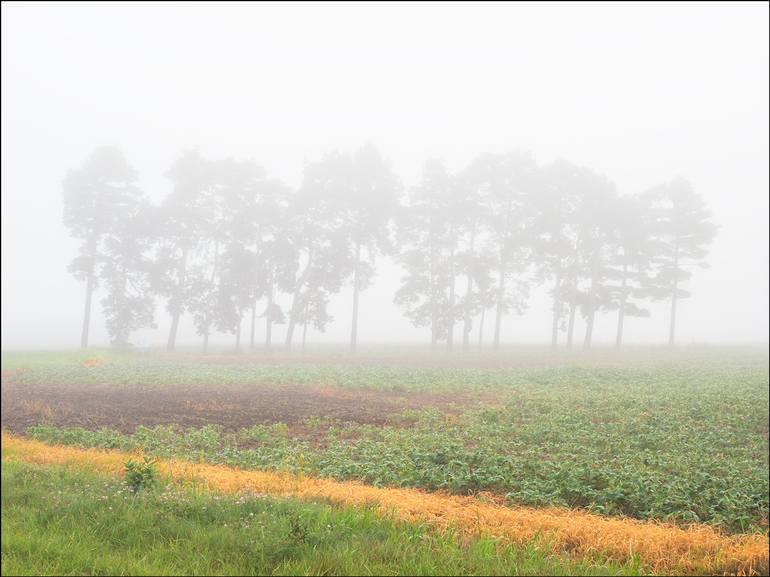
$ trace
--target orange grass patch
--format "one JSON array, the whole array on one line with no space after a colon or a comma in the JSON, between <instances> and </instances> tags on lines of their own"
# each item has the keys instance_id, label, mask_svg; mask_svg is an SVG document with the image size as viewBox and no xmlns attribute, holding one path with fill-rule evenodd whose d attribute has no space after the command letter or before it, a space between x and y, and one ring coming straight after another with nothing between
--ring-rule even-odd
<instances>
[{"instance_id":1,"label":"orange grass patch","mask_svg":"<svg viewBox=\"0 0 770 577\"><path fill-rule=\"evenodd\" d=\"M106 359L99 357L90 357L83 360L80 364L85 367L93 367L102 365L106 363Z\"/></svg>"},{"instance_id":2,"label":"orange grass patch","mask_svg":"<svg viewBox=\"0 0 770 577\"><path fill-rule=\"evenodd\" d=\"M757 534L727 536L704 524L685 528L663 523L603 517L583 511L555 508L508 507L483 499L427 492L415 489L375 488L356 482L345 482L273 472L250 471L178 460L164 460L157 464L161 472L178 481L194 480L207 488L224 492L248 491L307 500L321 500L346 505L375 505L383 515L394 515L401 521L427 523L440 530L452 528L467 537L483 535L497 537L513 543L542 542L557 551L568 551L576 557L605 558L625 562L636 556L653 572L662 572L751 575L768 573L768 536ZM44 464L69 464L84 465L101 472L121 474L128 455L124 453L51 445L3 433L2 444L8 455L4 458Z\"/></svg>"}]
</instances>

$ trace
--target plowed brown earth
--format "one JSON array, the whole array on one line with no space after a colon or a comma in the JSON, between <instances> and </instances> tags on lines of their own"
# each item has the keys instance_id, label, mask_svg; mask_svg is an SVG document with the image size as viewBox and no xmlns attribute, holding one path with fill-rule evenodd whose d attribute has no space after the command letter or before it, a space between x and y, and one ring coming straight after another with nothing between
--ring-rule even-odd
<instances>
[{"instance_id":1,"label":"plowed brown earth","mask_svg":"<svg viewBox=\"0 0 770 577\"><path fill-rule=\"evenodd\" d=\"M10 378L2 378L2 426L7 430L21 434L29 426L45 423L61 426L79 426L91 429L107 427L126 433L133 432L138 425L148 426L176 424L182 427L201 427L208 424L221 425L225 430L232 431L260 424L285 423L297 432L305 432L304 421L311 417L318 417L324 420L376 424L403 424L404 420L393 418L406 409L418 409L431 406L449 412L471 401L456 394L407 394L383 391L350 390L333 387L313 387L297 385L232 385L211 387L175 385L160 387L120 384L82 385L17 384Z\"/></svg>"}]
</instances>

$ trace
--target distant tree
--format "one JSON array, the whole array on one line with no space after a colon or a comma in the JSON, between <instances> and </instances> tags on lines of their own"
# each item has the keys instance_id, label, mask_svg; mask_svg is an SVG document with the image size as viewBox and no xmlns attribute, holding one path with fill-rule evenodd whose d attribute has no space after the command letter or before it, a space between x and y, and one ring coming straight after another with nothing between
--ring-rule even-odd
<instances>
[{"instance_id":1,"label":"distant tree","mask_svg":"<svg viewBox=\"0 0 770 577\"><path fill-rule=\"evenodd\" d=\"M265 179L257 184L254 194L244 213L244 217L252 226L254 253L255 259L254 264L255 272L252 285L252 293L250 341L250 350L255 350L255 321L258 316L265 319L265 346L268 350L271 346L273 323L284 323L284 313L274 299L280 286L285 285L292 265L293 251L286 226L287 208L290 197L290 189L280 181L272 179ZM266 302L262 313L257 315L258 302L264 298Z\"/></svg>"},{"instance_id":2,"label":"distant tree","mask_svg":"<svg viewBox=\"0 0 770 577\"><path fill-rule=\"evenodd\" d=\"M228 159L217 163L217 180L221 188L221 196L224 204L222 215L222 239L224 251L221 263L217 288L217 303L216 325L219 331L234 333L236 337L236 350L240 350L242 318L247 310L251 309L251 337L250 348L254 348L255 321L257 303L268 291L262 243L266 235L272 233L276 225L270 221L279 216L278 196L284 191L280 182L267 180L265 171L253 161L239 161Z\"/></svg>"},{"instance_id":3,"label":"distant tree","mask_svg":"<svg viewBox=\"0 0 770 577\"><path fill-rule=\"evenodd\" d=\"M585 349L591 345L596 314L601 310L614 307L612 281L615 277L610 265L612 255L615 248L613 207L616 198L613 184L604 177L587 168L577 166L562 159L542 168L538 194L533 200L535 215L535 259L537 263L537 277L541 279L552 277L554 285L551 291L552 301L551 345L556 348L558 327L566 331L566 347L572 347L576 312L580 311L586 320Z\"/></svg>"},{"instance_id":4,"label":"distant tree","mask_svg":"<svg viewBox=\"0 0 770 577\"><path fill-rule=\"evenodd\" d=\"M504 155L486 155L478 161L484 164L487 180L487 192L485 200L487 207L488 250L496 255L497 292L494 337L494 349L499 349L502 317L512 310L520 313L525 308L528 295L528 280L522 275L531 263L533 240L533 214L531 208L531 199L537 183L537 167L529 152L515 151Z\"/></svg>"},{"instance_id":5,"label":"distant tree","mask_svg":"<svg viewBox=\"0 0 770 577\"><path fill-rule=\"evenodd\" d=\"M708 268L705 259L708 254L708 245L713 241L718 227L710 221L711 213L707 208L702 197L694 192L690 183L682 178L678 178L653 188L646 193L653 204L654 233L659 245L659 252L656 257L657 271L650 292L653 298L671 298L671 307L669 333L669 345L673 346L675 342L676 319L678 300L690 296L689 292L681 288L681 284L690 279L693 273L688 268L697 267Z\"/></svg>"},{"instance_id":6,"label":"distant tree","mask_svg":"<svg viewBox=\"0 0 770 577\"><path fill-rule=\"evenodd\" d=\"M233 333L236 339L235 346L236 352L240 351L241 343L241 328L244 311L253 305L253 290L256 272L254 265L255 255L241 244L237 243L230 243L221 256L219 279L216 295L216 305L212 315L216 327L219 331Z\"/></svg>"},{"instance_id":7,"label":"distant tree","mask_svg":"<svg viewBox=\"0 0 770 577\"><path fill-rule=\"evenodd\" d=\"M579 274L584 282L582 288L576 289L581 312L585 320L586 326L583 348L591 348L596 315L602 310L612 309L616 304L613 298L612 281L615 276L611 264L616 247L614 238L615 226L613 208L617 202L613 185L605 178L594 173L585 173L586 183L577 211L579 226L577 250L578 254Z\"/></svg>"},{"instance_id":8,"label":"distant tree","mask_svg":"<svg viewBox=\"0 0 770 577\"><path fill-rule=\"evenodd\" d=\"M489 179L487 158L483 155L473 161L455 177L454 193L452 196L453 220L462 237L456 256L457 272L465 276L466 284L460 307L463 317L463 350L468 351L470 347L470 340L474 317L480 314L479 340L483 329L483 319L486 310L494 305L494 280L490 274L494 266L494 261L482 245L485 237L484 224L490 221L489 206L485 201L488 194Z\"/></svg>"},{"instance_id":9,"label":"distant tree","mask_svg":"<svg viewBox=\"0 0 770 577\"><path fill-rule=\"evenodd\" d=\"M175 347L180 317L187 311L191 310L199 297L198 293L205 283L206 273L202 260L209 238L211 227L207 201L207 193L214 185L214 177L211 162L203 158L197 150L187 150L172 165L165 175L173 182L172 192L163 200L155 212L154 225L155 251L151 272L151 284L156 294L166 299L166 307L172 319L167 342L167 350L172 351Z\"/></svg>"},{"instance_id":10,"label":"distant tree","mask_svg":"<svg viewBox=\"0 0 770 577\"><path fill-rule=\"evenodd\" d=\"M616 251L611 258L610 266L614 269L616 282L613 288L617 302L618 313L616 335L616 349L622 346L625 316L646 317L650 316L650 311L640 305L641 301L651 296L651 275L655 257L659 250L659 244L653 236L652 213L649 195L631 195L617 198L613 215Z\"/></svg>"},{"instance_id":11,"label":"distant tree","mask_svg":"<svg viewBox=\"0 0 770 577\"><path fill-rule=\"evenodd\" d=\"M86 282L84 311L81 335L81 347L88 347L88 342L92 296L97 284L100 268L105 262L105 239L110 235L114 235L129 211L134 209L140 194L136 186L137 173L127 162L121 152L116 147L105 146L96 149L81 168L69 171L63 182L63 220L71 235L80 240L79 254L70 264L68 270L78 279Z\"/></svg>"},{"instance_id":12,"label":"distant tree","mask_svg":"<svg viewBox=\"0 0 770 577\"><path fill-rule=\"evenodd\" d=\"M551 310L551 348L556 350L559 330L567 330L564 325L571 289L570 279L574 276L573 270L576 262L577 228L575 220L578 198L573 182L578 169L562 159L542 167L536 194L532 196L532 206L535 216L533 242L533 259L536 264L536 279L541 282L550 279L553 283L550 292L552 301Z\"/></svg>"},{"instance_id":13,"label":"distant tree","mask_svg":"<svg viewBox=\"0 0 770 577\"><path fill-rule=\"evenodd\" d=\"M285 283L281 290L292 295L286 335L286 349L291 350L296 326L312 324L319 330L325 330L325 325L333 319L327 312L328 296L340 291L343 281L351 274L353 266L345 220L337 212L337 202L316 185L314 173L316 165L307 165L300 189L294 197L287 211L286 232L291 244L291 250L285 252L293 257L291 268L284 266L282 276Z\"/></svg>"},{"instance_id":14,"label":"distant tree","mask_svg":"<svg viewBox=\"0 0 770 577\"><path fill-rule=\"evenodd\" d=\"M101 302L108 332L112 345L121 348L130 346L129 337L133 331L143 328L155 328L154 317L154 302L150 288L150 262L148 254L153 242L150 223L150 206L146 200L136 197L123 205L122 217L116 221L104 238L103 263L99 272L99 277L106 290L106 294Z\"/></svg>"},{"instance_id":15,"label":"distant tree","mask_svg":"<svg viewBox=\"0 0 770 577\"><path fill-rule=\"evenodd\" d=\"M399 181L389 164L375 147L367 145L356 150L354 154L328 153L318 162L308 165L304 171L303 195L321 198L333 208L335 218L341 221L339 225L348 237L348 250L352 265L353 302L350 341L350 352L355 352L357 345L359 301L359 293L368 287L375 272L374 264L376 256L390 251L389 224L398 204Z\"/></svg>"},{"instance_id":16,"label":"distant tree","mask_svg":"<svg viewBox=\"0 0 770 577\"><path fill-rule=\"evenodd\" d=\"M451 179L443 163L432 158L424 166L421 183L411 192L408 205L400 209L397 221L397 242L400 248L397 258L405 273L394 299L395 304L404 309L405 316L416 326L430 326L432 350L435 350L439 341L448 340L453 316L450 285L454 283L453 264L449 259L456 247L456 236L452 234L452 226L446 217Z\"/></svg>"},{"instance_id":17,"label":"distant tree","mask_svg":"<svg viewBox=\"0 0 770 577\"><path fill-rule=\"evenodd\" d=\"M286 210L282 206L271 224L275 227L273 231L269 233L263 231L260 247L259 265L261 268L260 277L264 279L265 287L265 307L260 317L265 319L265 349L270 350L272 346L272 328L274 324L285 324L286 316L283 310L276 300L277 294L286 287L293 287L296 269L297 251L295 245L289 237L289 230L286 226ZM252 322L252 333L254 325Z\"/></svg>"},{"instance_id":18,"label":"distant tree","mask_svg":"<svg viewBox=\"0 0 770 577\"><path fill-rule=\"evenodd\" d=\"M221 310L220 280L223 263L222 254L228 247L229 236L231 232L232 216L239 208L229 201L232 189L227 186L229 176L226 171L232 168L232 161L229 159L221 161L204 161L205 185L199 189L198 208L203 216L201 234L195 268L194 297L188 308L192 314L197 333L203 337L203 353L207 352L210 335L213 328L222 322L216 317Z\"/></svg>"}]
</instances>

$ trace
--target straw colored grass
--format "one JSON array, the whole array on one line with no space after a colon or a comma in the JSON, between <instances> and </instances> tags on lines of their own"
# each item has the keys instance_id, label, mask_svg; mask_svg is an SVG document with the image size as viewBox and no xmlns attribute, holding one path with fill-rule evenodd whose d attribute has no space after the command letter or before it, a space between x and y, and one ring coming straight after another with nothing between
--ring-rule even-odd
<instances>
[{"instance_id":1,"label":"straw colored grass","mask_svg":"<svg viewBox=\"0 0 770 577\"><path fill-rule=\"evenodd\" d=\"M515 543L542 542L558 551L567 551L575 557L602 557L622 562L637 557L650 571L664 573L749 574L768 574L768 535L753 534L727 536L709 526L697 525L686 528L664 523L602 517L585 511L554 508L508 507L476 498L433 493L412 489L378 488L355 482L342 482L281 473L243 470L178 460L166 460L158 463L159 470L178 482L193 481L209 489L225 492L251 491L278 496L289 496L307 500L320 500L347 505L375 505L379 511L407 522L425 522L440 530L451 527L469 538L480 535L497 537ZM124 453L50 445L27 439L3 434L2 443L7 458L43 464L76 464L107 473L121 474L128 455Z\"/></svg>"}]
</instances>

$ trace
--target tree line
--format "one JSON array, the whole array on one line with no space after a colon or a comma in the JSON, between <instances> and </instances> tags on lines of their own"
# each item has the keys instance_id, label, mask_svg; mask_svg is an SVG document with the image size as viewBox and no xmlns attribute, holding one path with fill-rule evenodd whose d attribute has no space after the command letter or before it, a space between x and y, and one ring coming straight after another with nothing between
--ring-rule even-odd
<instances>
[{"instance_id":1,"label":"tree line","mask_svg":"<svg viewBox=\"0 0 770 577\"><path fill-rule=\"evenodd\" d=\"M352 300L350 350L357 349L359 294L372 284L378 257L389 256L402 266L403 276L393 301L411 323L428 331L433 349L481 347L485 323L494 324L493 348L499 348L502 318L524 311L532 285L546 285L549 289L551 346L573 347L576 314L586 321L582 347L591 347L595 317L602 312L617 312L616 346L621 347L626 316L648 316L651 301L670 300L669 344L674 344L678 301L690 295L683 287L695 267L706 267L707 248L717 231L703 200L685 179L676 178L638 194L620 195L611 181L590 169L561 160L539 166L529 153L481 154L461 170L451 173L440 159L426 161L419 184L407 189L378 149L366 145L349 154L333 152L305 166L300 184L295 191L251 160L207 159L197 150L184 151L165 174L174 186L160 204L153 204L137 185L138 174L116 147L98 147L80 168L69 171L63 182L64 224L81 245L68 270L86 285L81 346L87 347L93 294L100 287L103 297L100 302L112 345L127 347L132 331L155 326L156 302L162 302L171 319L166 348L174 350L181 316L190 314L205 351L213 331L234 334L236 350L243 346L242 324L248 319L250 349L273 346L273 325L286 324L284 347L289 350L299 337L304 349L308 325L322 332L333 319L328 309L330 297L348 289ZM264 319L264 335L256 335L257 319Z\"/></svg>"}]
</instances>

